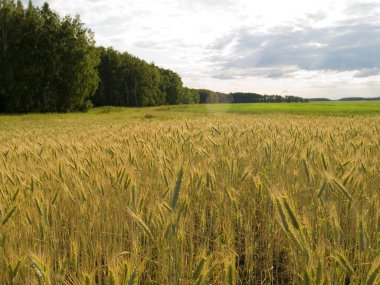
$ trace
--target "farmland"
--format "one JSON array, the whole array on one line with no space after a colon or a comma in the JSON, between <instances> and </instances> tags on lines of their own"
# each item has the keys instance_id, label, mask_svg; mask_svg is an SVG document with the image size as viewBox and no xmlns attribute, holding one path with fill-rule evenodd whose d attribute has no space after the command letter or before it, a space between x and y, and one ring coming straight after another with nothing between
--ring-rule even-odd
<instances>
[{"instance_id":1,"label":"farmland","mask_svg":"<svg viewBox=\"0 0 380 285\"><path fill-rule=\"evenodd\" d=\"M319 115L338 116L369 115L380 114L380 101L368 101L364 102L324 102L298 103L278 103L264 104L260 103L252 104L247 103L239 104L214 104L192 105L185 105L172 107L168 110L175 111L181 111L197 113L223 113L252 114L282 114L305 115ZM161 109L165 109L163 106Z\"/></svg>"},{"instance_id":2,"label":"farmland","mask_svg":"<svg viewBox=\"0 0 380 285\"><path fill-rule=\"evenodd\" d=\"M298 284L378 284L380 267L380 131L379 102L345 103L262 104L255 108L252 104L158 107L138 109L109 108L93 109L89 113L0 116L0 284Z\"/></svg>"}]
</instances>

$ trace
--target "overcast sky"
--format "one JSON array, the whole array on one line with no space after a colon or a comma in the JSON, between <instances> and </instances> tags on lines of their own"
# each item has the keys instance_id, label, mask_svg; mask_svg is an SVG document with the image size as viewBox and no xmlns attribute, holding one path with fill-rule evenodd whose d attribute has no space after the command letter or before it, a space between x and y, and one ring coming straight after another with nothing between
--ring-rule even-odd
<instances>
[{"instance_id":1,"label":"overcast sky","mask_svg":"<svg viewBox=\"0 0 380 285\"><path fill-rule=\"evenodd\" d=\"M205 88L224 92L243 91L285 95L289 94L306 97L322 97L337 98L351 96L380 97L380 1L322 0L316 1L294 0L164 0L49 0L49 4L62 15L67 14L80 14L82 20L94 33L98 45L111 46L121 51L127 51L149 62L153 62L159 66L171 69L180 74L186 87ZM38 6L42 1L34 0Z\"/></svg>"}]
</instances>

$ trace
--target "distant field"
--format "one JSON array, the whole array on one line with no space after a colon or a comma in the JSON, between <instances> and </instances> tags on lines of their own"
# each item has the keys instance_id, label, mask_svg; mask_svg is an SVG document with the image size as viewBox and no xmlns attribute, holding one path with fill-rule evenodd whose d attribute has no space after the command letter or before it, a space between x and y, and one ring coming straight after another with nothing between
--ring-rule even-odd
<instances>
[{"instance_id":1,"label":"distant field","mask_svg":"<svg viewBox=\"0 0 380 285\"><path fill-rule=\"evenodd\" d=\"M225 112L230 113L261 114L276 114L281 113L285 114L306 115L327 115L336 116L359 115L367 115L380 114L380 101L370 101L366 102L322 102L300 103L277 103L231 104L217 104L195 105L190 105L172 106L167 109L162 107L163 110L178 111L204 113L221 113Z\"/></svg>"},{"instance_id":2,"label":"distant field","mask_svg":"<svg viewBox=\"0 0 380 285\"><path fill-rule=\"evenodd\" d=\"M224 115L232 116L237 114L268 115L307 115L318 116L322 115L329 116L344 116L367 115L380 115L380 101L369 101L365 102L323 102L301 103L273 103L227 104L210 104L182 105L136 108L114 107L108 107L92 108L89 112L85 113L51 114L2 115L0 115L0 121L38 120L55 119L64 119L73 118L90 119L96 116L97 119L114 119L118 120L151 119L159 119L163 120L172 119L185 119L196 118L205 116L209 117L214 115L217 117Z\"/></svg>"},{"instance_id":3,"label":"distant field","mask_svg":"<svg viewBox=\"0 0 380 285\"><path fill-rule=\"evenodd\" d=\"M96 108L87 113L0 116L0 284L124 285L151 284L226 284L379 284L380 258L380 123L379 102L365 103L351 103L203 105L142 108Z\"/></svg>"}]
</instances>

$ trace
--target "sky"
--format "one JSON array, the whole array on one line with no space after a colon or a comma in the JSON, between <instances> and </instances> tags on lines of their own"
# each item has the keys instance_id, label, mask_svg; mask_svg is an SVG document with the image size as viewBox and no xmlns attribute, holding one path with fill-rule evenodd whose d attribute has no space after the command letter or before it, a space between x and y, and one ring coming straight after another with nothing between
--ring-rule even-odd
<instances>
[{"instance_id":1,"label":"sky","mask_svg":"<svg viewBox=\"0 0 380 285\"><path fill-rule=\"evenodd\" d=\"M364 97L380 97L380 1L344 0L321 0L317 1L293 0L136 0L48 0L49 5L62 15L72 15L79 14L83 23L95 33L95 38L98 45L111 46L122 52L126 51L158 66L175 70L182 78L185 86L195 88L205 88L222 92L255 92L263 94L295 95L307 98L318 97L325 97L333 99L355 96ZM39 5L44 1L34 0L34 4Z\"/></svg>"}]
</instances>

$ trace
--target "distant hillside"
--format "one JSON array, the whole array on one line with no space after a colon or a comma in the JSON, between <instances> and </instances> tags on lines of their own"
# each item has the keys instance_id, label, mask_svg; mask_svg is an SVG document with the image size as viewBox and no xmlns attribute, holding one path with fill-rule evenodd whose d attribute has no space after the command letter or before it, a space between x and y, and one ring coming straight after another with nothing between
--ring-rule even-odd
<instances>
[{"instance_id":1,"label":"distant hillside","mask_svg":"<svg viewBox=\"0 0 380 285\"><path fill-rule=\"evenodd\" d=\"M375 101L380 100L380 97L371 98L361 97L347 97L339 99L335 100L332 100L328 98L309 98L309 101L312 102L332 101Z\"/></svg>"},{"instance_id":2,"label":"distant hillside","mask_svg":"<svg viewBox=\"0 0 380 285\"><path fill-rule=\"evenodd\" d=\"M311 102L326 101L333 101L327 98L309 98L310 103Z\"/></svg>"},{"instance_id":3,"label":"distant hillside","mask_svg":"<svg viewBox=\"0 0 380 285\"><path fill-rule=\"evenodd\" d=\"M342 98L337 101L373 101L380 100L380 97L371 98L357 97L345 97L347 98Z\"/></svg>"}]
</instances>

